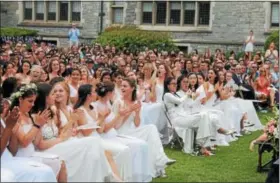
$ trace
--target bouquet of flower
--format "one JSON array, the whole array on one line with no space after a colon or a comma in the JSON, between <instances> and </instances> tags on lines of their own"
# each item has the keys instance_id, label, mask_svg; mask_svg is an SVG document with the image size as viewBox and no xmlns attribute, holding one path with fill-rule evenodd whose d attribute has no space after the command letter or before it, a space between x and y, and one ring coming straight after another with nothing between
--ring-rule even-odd
<instances>
[{"instance_id":1,"label":"bouquet of flower","mask_svg":"<svg viewBox=\"0 0 280 183\"><path fill-rule=\"evenodd\" d=\"M274 106L272 113L273 111L273 113L272 117L267 117L267 119L268 123L266 124L264 129L264 133L256 139L251 142L249 147L252 152L254 148L254 144L257 142L261 142L264 144L268 142L269 142L274 149L278 152L279 150L279 129L280 131L279 122L279 111L276 106L275 108Z\"/></svg>"}]
</instances>

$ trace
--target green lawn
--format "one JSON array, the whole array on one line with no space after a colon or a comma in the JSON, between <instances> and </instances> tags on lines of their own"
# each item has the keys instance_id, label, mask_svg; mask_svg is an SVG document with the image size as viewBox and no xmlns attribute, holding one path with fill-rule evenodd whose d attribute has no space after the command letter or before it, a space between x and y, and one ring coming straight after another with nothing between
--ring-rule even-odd
<instances>
[{"instance_id":1,"label":"green lawn","mask_svg":"<svg viewBox=\"0 0 280 183\"><path fill-rule=\"evenodd\" d=\"M239 140L231 143L229 147L218 147L216 151L216 155L209 157L195 157L184 153L177 149L165 148L165 151L169 157L177 160L177 162L166 169L168 177L155 179L154 178L153 182L264 182L266 177L266 173L259 173L256 171L257 167L257 159L258 161L257 149L253 152L249 151L249 143L254 139L259 136L262 132L258 131L250 135L247 135L239 138ZM266 124L265 115L271 115L271 112L266 114L258 114L263 124ZM266 154L265 159L269 159L270 155Z\"/></svg>"}]
</instances>

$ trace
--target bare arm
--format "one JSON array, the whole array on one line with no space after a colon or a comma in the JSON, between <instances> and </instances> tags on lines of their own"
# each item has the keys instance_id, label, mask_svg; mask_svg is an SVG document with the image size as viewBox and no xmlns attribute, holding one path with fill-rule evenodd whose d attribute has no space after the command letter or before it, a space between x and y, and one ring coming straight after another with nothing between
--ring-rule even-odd
<instances>
[{"instance_id":1,"label":"bare arm","mask_svg":"<svg viewBox=\"0 0 280 183\"><path fill-rule=\"evenodd\" d=\"M1 133L1 156L2 154L6 148L9 140L10 138L12 133L12 129L10 128L5 128L5 129L1 126L3 125L0 125Z\"/></svg>"}]
</instances>

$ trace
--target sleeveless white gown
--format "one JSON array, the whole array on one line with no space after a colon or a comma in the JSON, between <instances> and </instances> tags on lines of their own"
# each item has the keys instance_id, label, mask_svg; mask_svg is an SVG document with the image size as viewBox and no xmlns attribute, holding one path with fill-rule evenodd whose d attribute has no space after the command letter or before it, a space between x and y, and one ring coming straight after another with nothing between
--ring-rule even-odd
<instances>
[{"instance_id":1,"label":"sleeveless white gown","mask_svg":"<svg viewBox=\"0 0 280 183\"><path fill-rule=\"evenodd\" d=\"M127 146L112 140L109 138L102 138L97 131L93 131L91 135L92 136L99 139L103 148L111 152L118 168L118 170L123 181L129 182L132 181L133 177L132 176L132 157L130 149ZM84 107L80 107L79 109L83 110L86 116L87 122L89 124L95 124L97 125L95 120L90 116ZM79 134L80 137L83 137L83 134Z\"/></svg>"},{"instance_id":2,"label":"sleeveless white gown","mask_svg":"<svg viewBox=\"0 0 280 183\"><path fill-rule=\"evenodd\" d=\"M133 136L119 135L118 132L113 128L106 133L101 133L101 137L105 139L110 139L110 141L123 144L124 145L128 146L132 155L132 175L133 177L132 182L148 182L152 181L152 174L151 176L152 165L150 161L148 161L148 144L144 141L140 139L132 137ZM103 109L108 108L112 111L111 112L107 118L105 119L105 123L108 123L115 118L115 114L113 113L111 104L108 101L107 104L102 104L102 103L98 101L93 103L92 103L94 107L95 111L98 107L98 109Z\"/></svg>"},{"instance_id":3,"label":"sleeveless white gown","mask_svg":"<svg viewBox=\"0 0 280 183\"><path fill-rule=\"evenodd\" d=\"M147 142L148 145L149 159L153 166L152 169L152 176L155 177L162 171L164 171L167 161L168 163L168 158L165 153L161 143L159 133L155 125L151 125L153 124L142 126L136 127L134 123L135 113L134 111L123 124L119 129L117 129L118 133L122 135L126 135L138 138L143 140ZM115 114L117 114L119 109L119 105L121 106L125 105L124 104L122 100L119 100L114 102L113 110Z\"/></svg>"},{"instance_id":4,"label":"sleeveless white gown","mask_svg":"<svg viewBox=\"0 0 280 183\"><path fill-rule=\"evenodd\" d=\"M31 143L26 147L22 147L20 146L16 155L18 157L27 157L31 158L31 159L45 164L51 167L57 176L60 170L61 164L61 162L58 155L41 152L35 151L35 147L33 143ZM26 134L32 129L33 125L31 124L24 124L19 127L20 128L24 131L25 135Z\"/></svg>"},{"instance_id":5,"label":"sleeveless white gown","mask_svg":"<svg viewBox=\"0 0 280 183\"><path fill-rule=\"evenodd\" d=\"M168 126L168 122L164 113L164 108L162 100L163 90L163 86L158 84L156 84L155 93L156 91L156 102L154 103L150 102L148 103L146 102L142 102L141 115L141 125L147 125L152 124L156 126L162 137L162 142L163 144L167 144L169 143Z\"/></svg>"},{"instance_id":6,"label":"sleeveless white gown","mask_svg":"<svg viewBox=\"0 0 280 183\"><path fill-rule=\"evenodd\" d=\"M210 110L214 109L217 110L221 110L223 113L222 122L221 124L224 129L229 129L237 131L235 132L240 132L240 122L242 118L243 114L236 106L232 105L226 100L221 100L223 101L217 100L216 94L214 94L203 106ZM230 144L227 144L235 139L230 136L226 136L221 134L217 134L217 145L222 145L227 146ZM197 90L200 95L205 96L206 96L205 91L203 85L201 85ZM214 90L214 86L210 83L209 92L215 91Z\"/></svg>"},{"instance_id":7,"label":"sleeveless white gown","mask_svg":"<svg viewBox=\"0 0 280 183\"><path fill-rule=\"evenodd\" d=\"M1 157L1 182L57 182L56 177L56 176L53 171L50 167L46 165L32 160L31 158L13 157L9 150L6 148L3 153ZM1 123L4 128L5 128L5 124L1 119Z\"/></svg>"},{"instance_id":8,"label":"sleeveless white gown","mask_svg":"<svg viewBox=\"0 0 280 183\"><path fill-rule=\"evenodd\" d=\"M55 154L59 156L61 160L64 160L66 165L67 171L67 177L69 182L90 182L95 181L99 182L104 181L107 177L111 176L112 172L109 164L104 153L104 149L102 148L100 140L97 138L92 137L88 137L81 139L75 137L71 137L71 138L48 149L43 151L44 152ZM45 124L42 128L42 135L45 140L49 140L54 139L58 137L58 127L53 123L51 124Z\"/></svg>"}]
</instances>

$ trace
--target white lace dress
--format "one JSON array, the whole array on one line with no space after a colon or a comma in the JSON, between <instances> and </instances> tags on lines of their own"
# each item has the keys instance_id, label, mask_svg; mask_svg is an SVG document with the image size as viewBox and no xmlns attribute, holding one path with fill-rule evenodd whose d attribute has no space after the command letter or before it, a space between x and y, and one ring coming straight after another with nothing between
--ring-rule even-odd
<instances>
[{"instance_id":1,"label":"white lace dress","mask_svg":"<svg viewBox=\"0 0 280 183\"><path fill-rule=\"evenodd\" d=\"M9 150L6 147L1 157L1 182L56 182L56 176L50 166L34 161L30 158L18 157L13 157ZM2 127L6 128L5 127L5 123L1 120Z\"/></svg>"},{"instance_id":2,"label":"white lace dress","mask_svg":"<svg viewBox=\"0 0 280 183\"><path fill-rule=\"evenodd\" d=\"M151 125L153 124L142 126L136 127L134 123L135 116L135 112L133 112L122 125L118 130L117 128L118 134L131 136L134 137L141 139L147 142L148 145L149 159L153 166L152 169L152 173L153 177L155 177L162 171L164 171L167 161L168 163L168 158L165 153L162 145L160 139L159 133L155 125ZM119 108L119 107L124 106L123 100L119 100L114 102L113 110L115 114L118 114Z\"/></svg>"},{"instance_id":3,"label":"white lace dress","mask_svg":"<svg viewBox=\"0 0 280 183\"><path fill-rule=\"evenodd\" d=\"M95 181L100 182L105 180L105 178L111 176L111 169L109 163L108 163L104 153L104 149L101 146L100 140L98 138L90 137L85 138L81 139L73 137L63 142L58 144L57 144L50 148L42 152L52 153L58 155L60 159L65 161L66 166L67 170L68 182L91 182ZM58 127L53 123L43 125L42 130L42 135L45 140L49 140L54 139L58 137Z\"/></svg>"},{"instance_id":4,"label":"white lace dress","mask_svg":"<svg viewBox=\"0 0 280 183\"><path fill-rule=\"evenodd\" d=\"M120 143L129 147L132 157L132 182L149 182L152 180L152 176L151 172L152 168L152 165L148 158L148 144L144 141L140 139L130 136L123 135L119 135L117 131L113 128L106 133L101 134L101 137L105 139L110 139L110 141L118 144ZM110 122L115 118L115 114L113 113L112 108L110 103L104 104L98 101L94 103L91 104L93 105L95 110L98 109L104 110L104 109L108 108L112 111L111 112L107 118L105 119L105 123L109 123Z\"/></svg>"}]
</instances>

